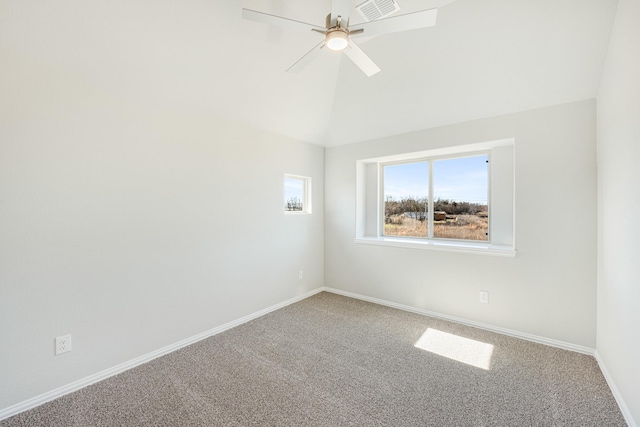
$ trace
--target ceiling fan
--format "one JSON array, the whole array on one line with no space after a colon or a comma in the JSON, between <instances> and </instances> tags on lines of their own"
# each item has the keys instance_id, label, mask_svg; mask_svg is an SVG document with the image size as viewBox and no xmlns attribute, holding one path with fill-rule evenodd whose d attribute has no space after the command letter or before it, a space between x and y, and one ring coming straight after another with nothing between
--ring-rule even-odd
<instances>
[{"instance_id":1,"label":"ceiling fan","mask_svg":"<svg viewBox=\"0 0 640 427\"><path fill-rule=\"evenodd\" d=\"M257 11L243 8L242 17L246 19L292 29L315 32L323 35L325 38L285 71L290 72L299 72L322 52L326 48L333 51L342 51L369 77L381 70L358 46L352 39L361 36L374 36L389 33L429 27L436 24L437 8L430 9L383 19L374 20L349 26L349 17L352 7L352 0L333 0L330 14L326 18L326 28L319 26ZM380 0L369 0L357 7L367 20L367 15L362 11L372 10L374 3L381 3ZM391 13L398 9L396 0L386 0L392 4L393 9L387 8Z\"/></svg>"}]
</instances>

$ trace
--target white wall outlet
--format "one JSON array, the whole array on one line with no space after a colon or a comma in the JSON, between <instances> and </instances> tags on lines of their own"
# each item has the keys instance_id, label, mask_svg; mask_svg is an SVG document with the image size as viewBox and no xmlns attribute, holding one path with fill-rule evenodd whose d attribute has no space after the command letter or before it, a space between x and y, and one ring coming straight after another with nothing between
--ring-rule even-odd
<instances>
[{"instance_id":1,"label":"white wall outlet","mask_svg":"<svg viewBox=\"0 0 640 427\"><path fill-rule=\"evenodd\" d=\"M479 301L482 303L489 303L489 292L487 291L480 291L479 294Z\"/></svg>"},{"instance_id":2,"label":"white wall outlet","mask_svg":"<svg viewBox=\"0 0 640 427\"><path fill-rule=\"evenodd\" d=\"M55 338L55 354L58 355L67 352L71 351L71 335L69 334L70 335L60 336Z\"/></svg>"},{"instance_id":3,"label":"white wall outlet","mask_svg":"<svg viewBox=\"0 0 640 427\"><path fill-rule=\"evenodd\" d=\"M298 279L301 280L303 279L303 272L304 271L300 270L298 275Z\"/></svg>"}]
</instances>

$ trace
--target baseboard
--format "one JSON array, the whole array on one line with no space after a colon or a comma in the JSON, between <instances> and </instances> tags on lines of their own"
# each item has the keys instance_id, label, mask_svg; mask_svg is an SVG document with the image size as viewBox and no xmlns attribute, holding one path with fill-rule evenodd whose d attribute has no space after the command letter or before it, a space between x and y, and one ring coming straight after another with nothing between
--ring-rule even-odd
<instances>
[{"instance_id":1,"label":"baseboard","mask_svg":"<svg viewBox=\"0 0 640 427\"><path fill-rule=\"evenodd\" d=\"M324 290L324 288L318 288L316 289L295 297L222 325L141 356L108 369L97 373L11 406L4 409L0 410L0 421L58 398L110 377L118 374L184 347L232 328L294 303L307 298Z\"/></svg>"},{"instance_id":2,"label":"baseboard","mask_svg":"<svg viewBox=\"0 0 640 427\"><path fill-rule=\"evenodd\" d=\"M594 356L613 395L629 427L638 427L638 425L635 421L626 403L611 376L598 351L596 349Z\"/></svg>"},{"instance_id":3,"label":"baseboard","mask_svg":"<svg viewBox=\"0 0 640 427\"><path fill-rule=\"evenodd\" d=\"M563 349L594 356L595 350L591 348L561 341L508 329L492 325L431 311L384 300L363 295L328 287L325 287L321 290L333 293L357 299L410 312L451 321L502 334Z\"/></svg>"},{"instance_id":4,"label":"baseboard","mask_svg":"<svg viewBox=\"0 0 640 427\"><path fill-rule=\"evenodd\" d=\"M324 291L406 311L428 316L439 318L530 341L590 355L595 357L630 427L637 427L625 403L597 353L594 349L491 325L397 303L328 287L321 287L311 291L201 333L92 375L1 410L0 411L0 421L53 400L118 374L184 347L242 324L289 305L297 302Z\"/></svg>"}]
</instances>

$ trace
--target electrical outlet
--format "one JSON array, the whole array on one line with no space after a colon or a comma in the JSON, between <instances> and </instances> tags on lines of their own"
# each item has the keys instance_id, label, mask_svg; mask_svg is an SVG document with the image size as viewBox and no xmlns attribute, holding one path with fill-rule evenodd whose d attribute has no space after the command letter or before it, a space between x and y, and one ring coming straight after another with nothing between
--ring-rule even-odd
<instances>
[{"instance_id":1,"label":"electrical outlet","mask_svg":"<svg viewBox=\"0 0 640 427\"><path fill-rule=\"evenodd\" d=\"M489 303L489 292L487 291L480 291L479 294L479 301L482 303Z\"/></svg>"},{"instance_id":2,"label":"electrical outlet","mask_svg":"<svg viewBox=\"0 0 640 427\"><path fill-rule=\"evenodd\" d=\"M55 338L55 354L58 355L66 352L70 352L71 350L71 335L69 334L70 335L60 336Z\"/></svg>"},{"instance_id":3,"label":"electrical outlet","mask_svg":"<svg viewBox=\"0 0 640 427\"><path fill-rule=\"evenodd\" d=\"M299 280L302 280L303 278L303 272L304 271L300 270L298 276Z\"/></svg>"}]
</instances>

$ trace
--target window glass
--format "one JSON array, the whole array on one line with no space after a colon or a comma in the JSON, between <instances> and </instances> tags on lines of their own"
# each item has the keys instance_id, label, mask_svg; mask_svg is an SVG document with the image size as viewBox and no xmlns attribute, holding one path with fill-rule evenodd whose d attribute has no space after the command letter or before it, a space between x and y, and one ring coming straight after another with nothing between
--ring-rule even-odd
<instances>
[{"instance_id":1,"label":"window glass","mask_svg":"<svg viewBox=\"0 0 640 427\"><path fill-rule=\"evenodd\" d=\"M488 197L489 185L488 164L489 158L488 154L461 157L447 158L383 165L383 195L384 223L382 232L384 236L397 236L465 240L488 241ZM430 177L433 181L433 186L428 185Z\"/></svg>"},{"instance_id":2,"label":"window glass","mask_svg":"<svg viewBox=\"0 0 640 427\"><path fill-rule=\"evenodd\" d=\"M485 241L489 239L488 220L488 194L489 188L488 165L488 154L470 157L452 158L433 161L434 200L433 237L441 238Z\"/></svg>"},{"instance_id":3,"label":"window glass","mask_svg":"<svg viewBox=\"0 0 640 427\"><path fill-rule=\"evenodd\" d=\"M429 168L429 162L414 162L384 166L384 225L383 234L389 236L429 237L428 220Z\"/></svg>"},{"instance_id":4,"label":"window glass","mask_svg":"<svg viewBox=\"0 0 640 427\"><path fill-rule=\"evenodd\" d=\"M285 174L284 179L284 209L285 213L311 213L311 178L302 176Z\"/></svg>"}]
</instances>

